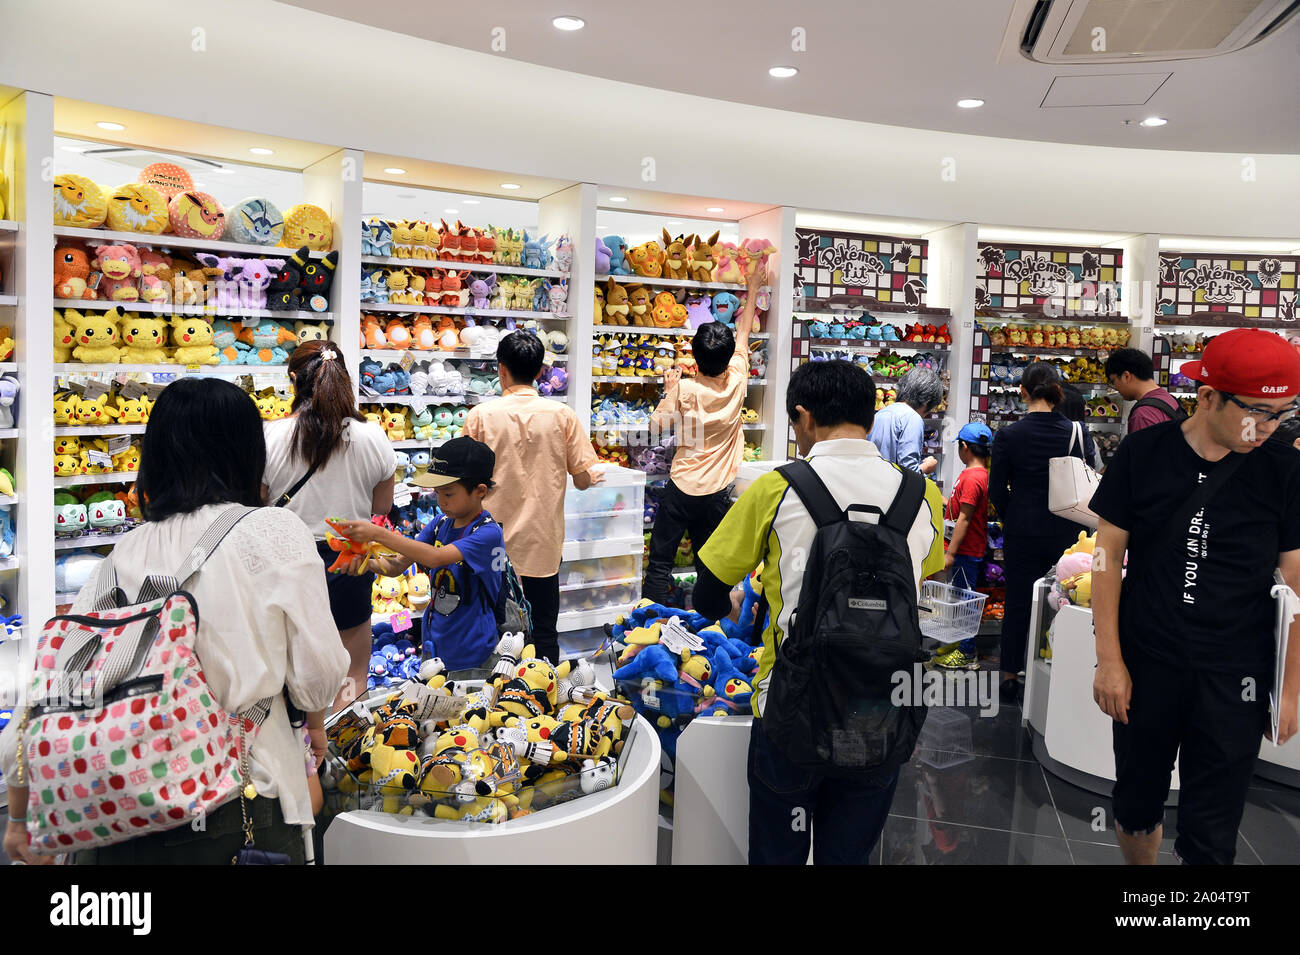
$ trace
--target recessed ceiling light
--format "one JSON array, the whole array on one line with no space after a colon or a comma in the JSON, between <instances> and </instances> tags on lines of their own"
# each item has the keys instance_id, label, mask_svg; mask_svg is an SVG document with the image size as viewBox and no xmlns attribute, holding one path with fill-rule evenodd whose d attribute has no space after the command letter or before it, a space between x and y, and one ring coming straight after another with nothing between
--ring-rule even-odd
<instances>
[{"instance_id":1,"label":"recessed ceiling light","mask_svg":"<svg viewBox=\"0 0 1300 955\"><path fill-rule=\"evenodd\" d=\"M268 156L273 154L273 150L263 147L250 147L249 152L256 155Z\"/></svg>"},{"instance_id":2,"label":"recessed ceiling light","mask_svg":"<svg viewBox=\"0 0 1300 955\"><path fill-rule=\"evenodd\" d=\"M769 69L769 75L775 78L787 78L795 76L798 72L797 68L789 66L774 66Z\"/></svg>"},{"instance_id":3,"label":"recessed ceiling light","mask_svg":"<svg viewBox=\"0 0 1300 955\"><path fill-rule=\"evenodd\" d=\"M625 196L610 196L608 199L609 202L616 203L623 203L628 201L628 198Z\"/></svg>"},{"instance_id":4,"label":"recessed ceiling light","mask_svg":"<svg viewBox=\"0 0 1300 955\"><path fill-rule=\"evenodd\" d=\"M480 204L480 200L474 199L463 199L461 204L471 205Z\"/></svg>"},{"instance_id":5,"label":"recessed ceiling light","mask_svg":"<svg viewBox=\"0 0 1300 955\"><path fill-rule=\"evenodd\" d=\"M383 171L387 174L394 175L404 175L407 171L400 167L385 167Z\"/></svg>"},{"instance_id":6,"label":"recessed ceiling light","mask_svg":"<svg viewBox=\"0 0 1300 955\"><path fill-rule=\"evenodd\" d=\"M972 109L982 107L986 101L978 98L965 98L957 101L957 107L965 109Z\"/></svg>"},{"instance_id":7,"label":"recessed ceiling light","mask_svg":"<svg viewBox=\"0 0 1300 955\"><path fill-rule=\"evenodd\" d=\"M1141 121L1141 125L1145 127L1158 127L1167 124L1168 120L1157 116L1152 116Z\"/></svg>"},{"instance_id":8,"label":"recessed ceiling light","mask_svg":"<svg viewBox=\"0 0 1300 955\"><path fill-rule=\"evenodd\" d=\"M508 190L517 190L521 188L520 184L505 182L500 184L500 188Z\"/></svg>"},{"instance_id":9,"label":"recessed ceiling light","mask_svg":"<svg viewBox=\"0 0 1300 955\"><path fill-rule=\"evenodd\" d=\"M458 214L458 209L452 208L443 209L445 214L455 215Z\"/></svg>"},{"instance_id":10,"label":"recessed ceiling light","mask_svg":"<svg viewBox=\"0 0 1300 955\"><path fill-rule=\"evenodd\" d=\"M705 212L714 213L721 213L725 211L723 207L707 207Z\"/></svg>"},{"instance_id":11,"label":"recessed ceiling light","mask_svg":"<svg viewBox=\"0 0 1300 955\"><path fill-rule=\"evenodd\" d=\"M100 121L95 124L101 129L113 131L120 131L126 128L123 124L112 122Z\"/></svg>"},{"instance_id":12,"label":"recessed ceiling light","mask_svg":"<svg viewBox=\"0 0 1300 955\"><path fill-rule=\"evenodd\" d=\"M574 31L582 29L585 25L585 21L581 18L573 16L560 16L554 18L552 21L554 27L560 30L567 31Z\"/></svg>"}]
</instances>

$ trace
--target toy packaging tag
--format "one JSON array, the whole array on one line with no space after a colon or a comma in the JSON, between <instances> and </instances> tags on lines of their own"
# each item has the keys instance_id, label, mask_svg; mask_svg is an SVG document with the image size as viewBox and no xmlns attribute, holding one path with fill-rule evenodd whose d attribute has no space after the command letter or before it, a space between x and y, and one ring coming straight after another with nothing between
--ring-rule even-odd
<instances>
[{"instance_id":1,"label":"toy packaging tag","mask_svg":"<svg viewBox=\"0 0 1300 955\"><path fill-rule=\"evenodd\" d=\"M464 695L444 695L438 693L423 683L407 679L400 687L404 700L416 704L416 712L411 716L419 722L430 720L440 721L456 718L462 713L468 701Z\"/></svg>"},{"instance_id":2,"label":"toy packaging tag","mask_svg":"<svg viewBox=\"0 0 1300 955\"><path fill-rule=\"evenodd\" d=\"M403 351L399 364L403 372L409 372L415 361L410 351Z\"/></svg>"},{"instance_id":3,"label":"toy packaging tag","mask_svg":"<svg viewBox=\"0 0 1300 955\"><path fill-rule=\"evenodd\" d=\"M166 386L165 384L154 382L144 383L145 393L152 400L156 400L162 393Z\"/></svg>"},{"instance_id":4,"label":"toy packaging tag","mask_svg":"<svg viewBox=\"0 0 1300 955\"><path fill-rule=\"evenodd\" d=\"M390 616L390 625L394 633L399 633L409 631L412 627L411 615L409 610L403 610Z\"/></svg>"},{"instance_id":5,"label":"toy packaging tag","mask_svg":"<svg viewBox=\"0 0 1300 955\"><path fill-rule=\"evenodd\" d=\"M661 709L660 703L656 692L660 685L658 681L652 678L646 678L642 680L641 701L646 707L657 711Z\"/></svg>"},{"instance_id":6,"label":"toy packaging tag","mask_svg":"<svg viewBox=\"0 0 1300 955\"><path fill-rule=\"evenodd\" d=\"M129 449L133 439L128 435L120 435L115 437L109 438L108 443L107 453L111 456L119 454Z\"/></svg>"},{"instance_id":7,"label":"toy packaging tag","mask_svg":"<svg viewBox=\"0 0 1300 955\"><path fill-rule=\"evenodd\" d=\"M413 496L413 490L411 486L404 483L399 483L394 486L393 497L393 503L395 507L404 507L411 503Z\"/></svg>"},{"instance_id":8,"label":"toy packaging tag","mask_svg":"<svg viewBox=\"0 0 1300 955\"><path fill-rule=\"evenodd\" d=\"M674 616L662 625L660 635L660 644L672 654L678 655L685 649L695 654L705 649L705 644L701 639L686 628L679 618Z\"/></svg>"},{"instance_id":9,"label":"toy packaging tag","mask_svg":"<svg viewBox=\"0 0 1300 955\"><path fill-rule=\"evenodd\" d=\"M239 376L237 383L240 388L251 395L255 388L254 377L250 374Z\"/></svg>"},{"instance_id":10,"label":"toy packaging tag","mask_svg":"<svg viewBox=\"0 0 1300 955\"><path fill-rule=\"evenodd\" d=\"M138 381L131 379L123 381L119 389L119 394L124 398L128 400L133 400L145 395L145 387Z\"/></svg>"},{"instance_id":11,"label":"toy packaging tag","mask_svg":"<svg viewBox=\"0 0 1300 955\"><path fill-rule=\"evenodd\" d=\"M260 323L261 319L256 316L246 316L241 319L241 326L245 328L256 328Z\"/></svg>"},{"instance_id":12,"label":"toy packaging tag","mask_svg":"<svg viewBox=\"0 0 1300 955\"><path fill-rule=\"evenodd\" d=\"M79 395L84 395L84 382L77 380L68 380L65 386L67 390Z\"/></svg>"},{"instance_id":13,"label":"toy packaging tag","mask_svg":"<svg viewBox=\"0 0 1300 955\"><path fill-rule=\"evenodd\" d=\"M258 393L258 397L267 398L272 396L276 393L274 387L268 387L264 388Z\"/></svg>"},{"instance_id":14,"label":"toy packaging tag","mask_svg":"<svg viewBox=\"0 0 1300 955\"><path fill-rule=\"evenodd\" d=\"M87 289L97 289L102 280L103 276L101 272L92 272L86 281Z\"/></svg>"},{"instance_id":15,"label":"toy packaging tag","mask_svg":"<svg viewBox=\"0 0 1300 955\"><path fill-rule=\"evenodd\" d=\"M89 464L110 469L113 465L112 456L108 453L96 450L88 450L87 453Z\"/></svg>"},{"instance_id":16,"label":"toy packaging tag","mask_svg":"<svg viewBox=\"0 0 1300 955\"><path fill-rule=\"evenodd\" d=\"M104 395L109 394L110 390L109 386L105 383L101 381L93 379L87 379L83 385L83 396L90 399L96 399Z\"/></svg>"}]
</instances>

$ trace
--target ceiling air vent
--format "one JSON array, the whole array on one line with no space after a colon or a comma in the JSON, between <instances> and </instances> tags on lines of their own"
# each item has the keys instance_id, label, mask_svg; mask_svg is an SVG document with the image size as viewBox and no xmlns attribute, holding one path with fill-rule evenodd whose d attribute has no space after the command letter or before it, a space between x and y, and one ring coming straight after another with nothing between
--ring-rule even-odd
<instances>
[{"instance_id":1,"label":"ceiling air vent","mask_svg":"<svg viewBox=\"0 0 1300 955\"><path fill-rule=\"evenodd\" d=\"M1209 57L1240 50L1286 25L1300 8L1300 0L1038 0L1029 16L1020 50L1030 59L1050 64L1125 63Z\"/></svg>"}]
</instances>

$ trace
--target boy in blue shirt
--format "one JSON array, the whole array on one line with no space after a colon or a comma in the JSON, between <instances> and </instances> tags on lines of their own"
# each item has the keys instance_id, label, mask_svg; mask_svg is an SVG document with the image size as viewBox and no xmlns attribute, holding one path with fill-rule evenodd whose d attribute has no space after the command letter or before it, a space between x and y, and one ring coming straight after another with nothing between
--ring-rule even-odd
<instances>
[{"instance_id":1,"label":"boy in blue shirt","mask_svg":"<svg viewBox=\"0 0 1300 955\"><path fill-rule=\"evenodd\" d=\"M496 457L487 445L468 437L458 437L433 450L430 470L412 480L417 486L436 489L443 517L427 525L415 540L365 521L340 523L340 532L355 542L373 542L401 556L370 561L367 570L390 577L401 574L415 562L429 570L432 598L424 613L422 634L449 670L481 667L490 657L500 637L495 612L506 563L502 529L482 506L483 499L491 486ZM362 558L355 558L348 572L360 573Z\"/></svg>"}]
</instances>

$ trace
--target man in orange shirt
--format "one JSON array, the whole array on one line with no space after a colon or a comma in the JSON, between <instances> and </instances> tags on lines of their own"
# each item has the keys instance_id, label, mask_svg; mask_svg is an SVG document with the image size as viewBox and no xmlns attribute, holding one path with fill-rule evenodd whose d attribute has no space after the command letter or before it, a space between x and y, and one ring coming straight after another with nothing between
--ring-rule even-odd
<instances>
[{"instance_id":1,"label":"man in orange shirt","mask_svg":"<svg viewBox=\"0 0 1300 955\"><path fill-rule=\"evenodd\" d=\"M729 487L734 481L745 450L740 419L749 379L749 338L753 326L757 295L765 277L756 262L747 277L747 301L736 321L736 333L718 321L701 325L691 342L699 374L693 379L682 380L680 369L670 369L665 373L664 396L651 418L652 428L662 431L671 426L676 429L678 444L668 481L660 499L649 547L649 561L642 596L661 603L669 597L673 562L684 532L688 532L696 555L730 507Z\"/></svg>"},{"instance_id":2,"label":"man in orange shirt","mask_svg":"<svg viewBox=\"0 0 1300 955\"><path fill-rule=\"evenodd\" d=\"M539 339L529 332L515 331L501 339L496 351L503 396L471 409L462 433L488 445L496 456L494 479L497 486L485 498L495 519L503 528L507 552L531 606L533 623L532 641L539 655L559 664L557 625L559 598L559 573L564 537L565 474L572 475L574 486L581 491L603 480L603 471L582 423L574 411L564 403L539 396L533 384L543 365L544 349Z\"/></svg>"}]
</instances>

